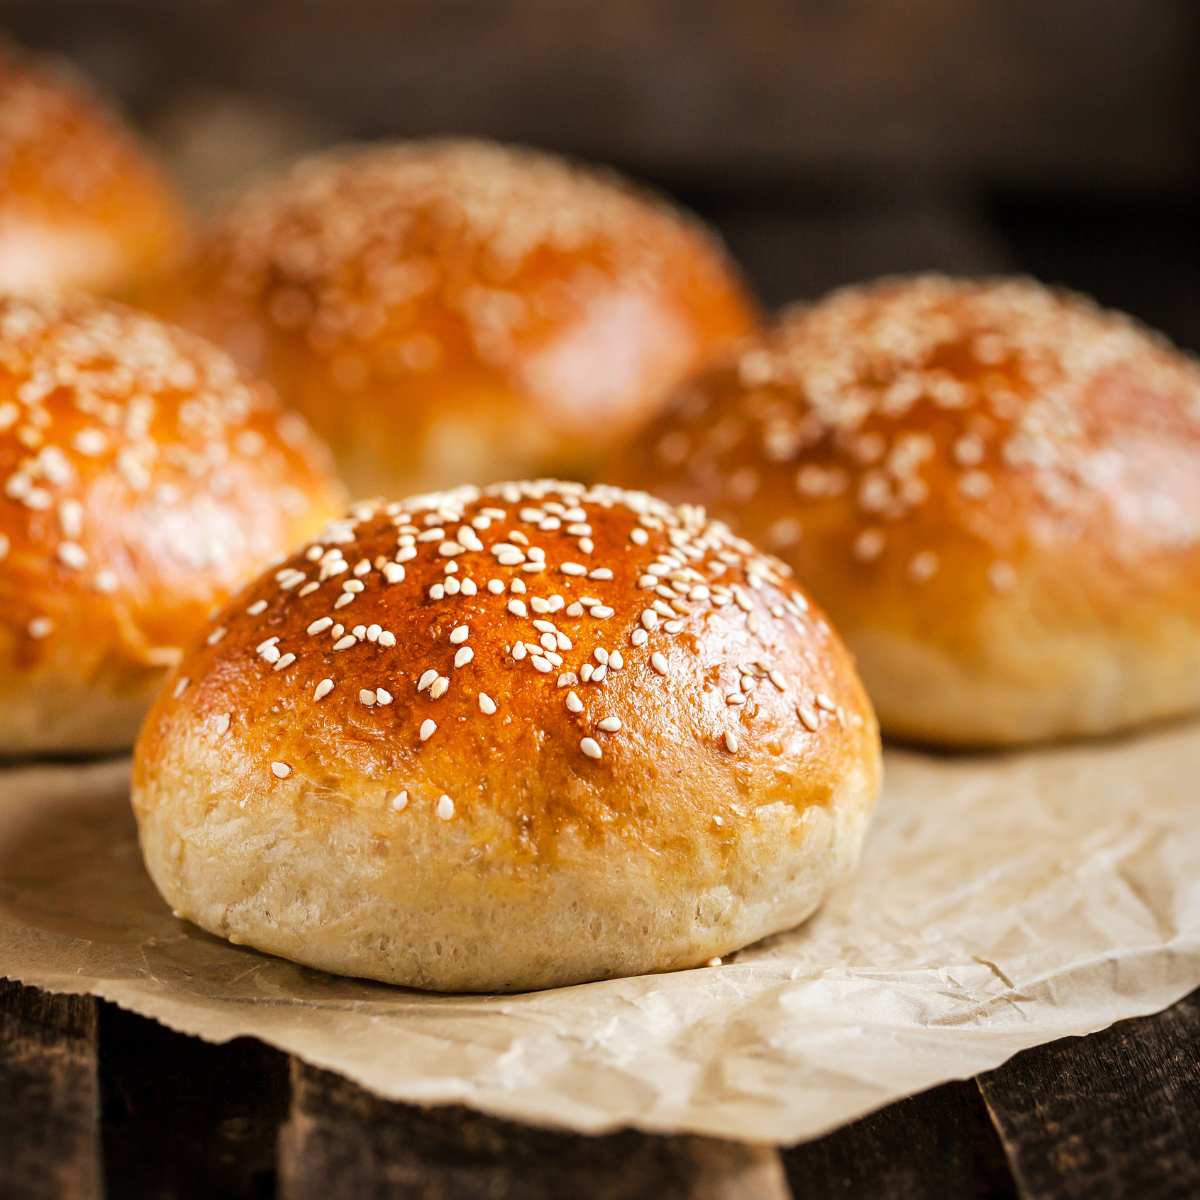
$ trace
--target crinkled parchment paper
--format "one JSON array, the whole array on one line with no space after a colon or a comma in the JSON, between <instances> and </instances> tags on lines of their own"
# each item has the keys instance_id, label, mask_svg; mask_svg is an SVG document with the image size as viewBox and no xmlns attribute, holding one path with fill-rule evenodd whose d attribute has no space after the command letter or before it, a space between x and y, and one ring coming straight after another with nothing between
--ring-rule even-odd
<instances>
[{"instance_id":1,"label":"crinkled parchment paper","mask_svg":"<svg viewBox=\"0 0 1200 1200\"><path fill-rule=\"evenodd\" d=\"M906 751L889 754L886 790L859 877L805 927L752 948L720 967L507 997L432 996L324 975L222 943L170 917L142 870L125 795L124 762L0 772L0 974L53 990L93 993L180 1030L216 1040L251 1034L389 1097L416 1102L460 1102L517 1119L594 1131L625 1125L783 1143L811 1137L907 1094L996 1065L1023 1048L1162 1008L1200 984L1200 729L1191 725L1109 744L994 757L934 758Z\"/></svg>"}]
</instances>

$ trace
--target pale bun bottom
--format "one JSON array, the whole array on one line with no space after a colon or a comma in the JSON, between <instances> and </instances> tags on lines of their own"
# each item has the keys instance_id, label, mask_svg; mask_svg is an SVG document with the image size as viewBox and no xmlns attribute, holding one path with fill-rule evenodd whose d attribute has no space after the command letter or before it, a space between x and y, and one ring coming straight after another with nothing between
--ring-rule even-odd
<instances>
[{"instance_id":1,"label":"pale bun bottom","mask_svg":"<svg viewBox=\"0 0 1200 1200\"><path fill-rule=\"evenodd\" d=\"M919 640L889 631L861 628L844 631L886 736L928 744L961 747L1001 747L1115 734L1153 722L1177 718L1200 711L1200 630L1187 620L1164 614L1150 638L1138 640L1088 629L1054 631L1054 635L1017 637L1008 626L996 626L991 646L1006 649L1004 656L984 655L982 661L970 662Z\"/></svg>"},{"instance_id":2,"label":"pale bun bottom","mask_svg":"<svg viewBox=\"0 0 1200 1200\"><path fill-rule=\"evenodd\" d=\"M7 687L0 685L0 760L33 757L100 755L127 750L133 745L141 723L163 681L165 670L156 668L117 677L107 674L89 680L46 672Z\"/></svg>"},{"instance_id":3,"label":"pale bun bottom","mask_svg":"<svg viewBox=\"0 0 1200 1200\"><path fill-rule=\"evenodd\" d=\"M706 834L666 871L619 839L589 847L559 838L555 865L521 871L503 863L471 861L480 831L470 840L454 821L404 826L404 813L394 818L400 832L388 837L343 799L293 779L273 789L270 797L211 792L204 779L174 777L170 785L135 788L142 849L153 881L176 914L219 936L316 968L420 989L449 992L517 992L699 966L804 921L857 863L874 796L874 778L865 770L849 777L827 805L797 810L777 803L746 816L733 850L720 859Z\"/></svg>"}]
</instances>

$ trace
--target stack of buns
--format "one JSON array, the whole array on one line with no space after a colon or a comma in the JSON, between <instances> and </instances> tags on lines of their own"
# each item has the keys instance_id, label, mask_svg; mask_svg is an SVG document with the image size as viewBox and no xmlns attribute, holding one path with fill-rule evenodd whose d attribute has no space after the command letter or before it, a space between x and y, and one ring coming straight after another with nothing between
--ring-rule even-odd
<instances>
[{"instance_id":1,"label":"stack of buns","mask_svg":"<svg viewBox=\"0 0 1200 1200\"><path fill-rule=\"evenodd\" d=\"M1126 318L1026 280L893 279L837 293L765 326L721 245L693 219L619 180L536 152L457 140L338 150L304 161L232 198L183 250L185 222L170 190L127 133L79 88L5 52L0 57L0 335L0 755L100 752L135 744L133 802L150 876L177 914L218 935L319 968L432 990L511 991L703 965L805 919L856 863L880 783L879 730L941 745L1008 745L1119 729L1200 706L1200 366ZM73 288L134 292L154 317L100 300L47 298ZM346 512L333 461L358 497Z\"/></svg>"}]
</instances>

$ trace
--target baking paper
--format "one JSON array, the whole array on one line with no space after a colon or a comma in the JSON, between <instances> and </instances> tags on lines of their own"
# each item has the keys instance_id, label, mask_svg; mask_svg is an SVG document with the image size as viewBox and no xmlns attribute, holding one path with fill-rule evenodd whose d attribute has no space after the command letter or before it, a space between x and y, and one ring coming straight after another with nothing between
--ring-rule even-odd
<instances>
[{"instance_id":1,"label":"baking paper","mask_svg":"<svg viewBox=\"0 0 1200 1200\"><path fill-rule=\"evenodd\" d=\"M859 874L807 925L744 951L721 966L516 996L472 997L430 995L325 975L208 936L170 916L142 869L127 801L128 763L10 769L0 774L0 974L51 990L94 994L188 1033L218 1041L248 1034L346 1076L384 1097L419 1103L461 1103L507 1117L594 1133L622 1126L787 1144L815 1136L898 1098L996 1066L1023 1048L1163 1008L1200 984L1200 728L1192 724L1109 743L1007 755L940 758L902 750L888 753L885 791Z\"/></svg>"}]
</instances>

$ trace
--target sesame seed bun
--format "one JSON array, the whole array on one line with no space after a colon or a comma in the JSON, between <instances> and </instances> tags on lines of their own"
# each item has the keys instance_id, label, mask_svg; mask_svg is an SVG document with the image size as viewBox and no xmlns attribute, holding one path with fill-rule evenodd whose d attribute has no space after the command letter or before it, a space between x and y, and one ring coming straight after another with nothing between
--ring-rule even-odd
<instances>
[{"instance_id":1,"label":"sesame seed bun","mask_svg":"<svg viewBox=\"0 0 1200 1200\"><path fill-rule=\"evenodd\" d=\"M251 369L269 378L329 442L354 493L388 494L551 472L585 477L603 449L648 419L678 380L753 325L753 308L720 244L694 220L609 175L580 169L543 153L476 142L432 141L334 151L306 160L232 201L201 236L192 261L151 306L224 345Z\"/></svg>"},{"instance_id":2,"label":"sesame seed bun","mask_svg":"<svg viewBox=\"0 0 1200 1200\"><path fill-rule=\"evenodd\" d=\"M1102 733L1194 710L1200 703L1200 366L1127 318L1026 280L957 280L927 276L849 289L786 316L773 330L680 393L630 453L613 462L612 475L675 499L704 503L743 534L786 559L827 608L856 655L886 733L938 744L1005 744Z\"/></svg>"},{"instance_id":3,"label":"sesame seed bun","mask_svg":"<svg viewBox=\"0 0 1200 1200\"><path fill-rule=\"evenodd\" d=\"M33 59L0 41L0 291L28 294L54 293L78 289L108 294L128 294L180 252L185 229L184 213L173 191L136 138L82 80L57 63Z\"/></svg>"},{"instance_id":4,"label":"sesame seed bun","mask_svg":"<svg viewBox=\"0 0 1200 1200\"><path fill-rule=\"evenodd\" d=\"M283 411L272 393L243 379L229 359L200 340L110 303L0 299L0 755L109 750L129 746L162 676L218 605L257 571L320 527L343 503L326 454L297 415Z\"/></svg>"},{"instance_id":5,"label":"sesame seed bun","mask_svg":"<svg viewBox=\"0 0 1200 1200\"><path fill-rule=\"evenodd\" d=\"M692 508L675 510L643 494L542 480L362 505L241 595L213 624L222 634L184 660L149 717L136 750L133 799L147 866L162 895L181 915L219 935L326 970L434 990L513 991L699 965L804 919L856 861L881 772L876 723L845 648L778 561L764 557Z\"/></svg>"}]
</instances>

